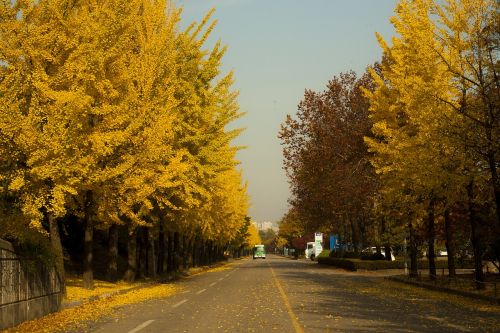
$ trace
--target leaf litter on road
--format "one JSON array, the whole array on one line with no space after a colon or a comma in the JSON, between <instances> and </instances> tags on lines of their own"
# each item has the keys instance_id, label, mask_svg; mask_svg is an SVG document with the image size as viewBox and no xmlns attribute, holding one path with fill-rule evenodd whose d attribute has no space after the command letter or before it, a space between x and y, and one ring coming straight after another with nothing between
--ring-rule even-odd
<instances>
[{"instance_id":1,"label":"leaf litter on road","mask_svg":"<svg viewBox=\"0 0 500 333\"><path fill-rule=\"evenodd\" d=\"M153 285L153 286L131 291L125 294L113 296L93 301L85 302L81 305L76 307L70 308L30 321L24 323L6 331L10 333L22 333L26 332L35 333L47 333L67 331L82 330L91 322L95 322L99 319L105 316L112 316L115 309L125 305L137 303L153 299L169 297L183 290L178 285L168 284Z\"/></svg>"}]
</instances>

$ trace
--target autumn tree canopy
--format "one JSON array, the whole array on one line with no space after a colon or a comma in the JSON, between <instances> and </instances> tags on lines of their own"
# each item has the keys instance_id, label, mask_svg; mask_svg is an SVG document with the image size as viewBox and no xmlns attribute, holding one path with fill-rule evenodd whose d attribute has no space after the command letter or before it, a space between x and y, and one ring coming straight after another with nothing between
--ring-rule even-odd
<instances>
[{"instance_id":1,"label":"autumn tree canopy","mask_svg":"<svg viewBox=\"0 0 500 333\"><path fill-rule=\"evenodd\" d=\"M463 237L461 244L470 243L474 254L477 280L482 281L482 259L495 261L500 257L499 144L500 107L499 54L499 2L492 0L400 0L391 19L397 35L388 41L377 35L383 54L380 64L369 69L369 74L359 79L352 73L342 74L330 82L326 91L322 93L307 91L295 117L288 116L279 134L284 148L284 166L290 181L292 208L284 219L285 233L290 226L289 216L295 215L303 228L338 232L354 244L370 242L390 250L390 244L401 244L405 238L409 240L412 274L416 274L417 257L425 244L431 278L436 276L434 257L436 240L444 242L447 250L450 276L454 275L454 259L458 244L456 237ZM361 237L355 236L359 228Z\"/></svg>"},{"instance_id":2,"label":"autumn tree canopy","mask_svg":"<svg viewBox=\"0 0 500 333\"><path fill-rule=\"evenodd\" d=\"M299 105L296 117L288 116L281 128L279 136L282 142L284 157L284 168L288 175L292 194L290 201L294 210L284 222L284 226L290 223L289 218L294 216L304 223L303 227L306 232L321 230L351 235L356 239L356 243L360 242L360 228L364 228L372 202L371 197L377 186L366 145L363 138L370 135L371 122L368 118L368 102L364 96L362 88L370 89L371 80L367 74L359 78L354 72L348 72L334 78L329 82L325 91L317 92L306 90L304 98Z\"/></svg>"},{"instance_id":3,"label":"autumn tree canopy","mask_svg":"<svg viewBox=\"0 0 500 333\"><path fill-rule=\"evenodd\" d=\"M62 271L62 255L57 224L70 215L78 217L85 226L85 272L90 272L85 281L91 286L92 246L93 230L124 226L133 240L139 228L148 228L153 232L181 233L189 240L196 238L221 247L233 241L244 222L248 205L246 192L235 156L237 149L230 144L241 130L227 129L227 125L240 116L231 73L220 73L221 61L226 49L218 43L212 49L206 48L206 41L215 24L210 18L212 11L199 23L194 23L184 30L179 27L181 11L168 0L123 0L79 2L64 0L2 1L0 7L0 171L2 204L10 204L10 214L2 216L2 236L15 238L17 233L32 230L50 237ZM135 257L133 245L129 250L129 257Z\"/></svg>"}]
</instances>

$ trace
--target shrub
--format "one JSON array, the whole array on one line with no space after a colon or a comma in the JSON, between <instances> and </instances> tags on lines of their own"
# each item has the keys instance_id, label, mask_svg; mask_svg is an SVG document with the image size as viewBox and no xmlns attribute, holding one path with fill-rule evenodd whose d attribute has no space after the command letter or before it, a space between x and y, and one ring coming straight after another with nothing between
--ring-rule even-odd
<instances>
[{"instance_id":1,"label":"shrub","mask_svg":"<svg viewBox=\"0 0 500 333\"><path fill-rule=\"evenodd\" d=\"M352 260L336 258L332 257L319 257L318 259L318 263L321 264L331 265L337 267L342 268L353 271L356 271L356 267L353 261Z\"/></svg>"},{"instance_id":2,"label":"shrub","mask_svg":"<svg viewBox=\"0 0 500 333\"><path fill-rule=\"evenodd\" d=\"M317 257L318 258L324 257L328 257L330 255L330 251L328 249L324 249Z\"/></svg>"},{"instance_id":3,"label":"shrub","mask_svg":"<svg viewBox=\"0 0 500 333\"><path fill-rule=\"evenodd\" d=\"M361 253L351 252L345 252L343 258L354 258L359 259L361 255L359 254Z\"/></svg>"},{"instance_id":4,"label":"shrub","mask_svg":"<svg viewBox=\"0 0 500 333\"><path fill-rule=\"evenodd\" d=\"M331 252L330 252L329 256L333 258L360 258L360 254L355 252L347 252L337 251L333 251Z\"/></svg>"},{"instance_id":5,"label":"shrub","mask_svg":"<svg viewBox=\"0 0 500 333\"><path fill-rule=\"evenodd\" d=\"M361 257L362 260L386 260L384 255L380 253L375 253L371 254L367 253L365 255L364 253Z\"/></svg>"}]
</instances>

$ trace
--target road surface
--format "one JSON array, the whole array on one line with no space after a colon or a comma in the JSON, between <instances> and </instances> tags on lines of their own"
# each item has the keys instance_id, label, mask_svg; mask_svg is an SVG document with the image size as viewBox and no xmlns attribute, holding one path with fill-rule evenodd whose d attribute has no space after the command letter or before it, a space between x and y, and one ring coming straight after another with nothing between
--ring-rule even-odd
<instances>
[{"instance_id":1,"label":"road surface","mask_svg":"<svg viewBox=\"0 0 500 333\"><path fill-rule=\"evenodd\" d=\"M266 260L242 260L228 266L223 270L196 275L178 282L182 288L182 292L168 298L127 306L120 309L115 317L103 319L89 327L89 332L110 333L187 332L290 332L294 333L311 332L500 332L500 306L421 289L385 280L375 273L357 273L322 267L308 260L294 260L269 254Z\"/></svg>"}]
</instances>

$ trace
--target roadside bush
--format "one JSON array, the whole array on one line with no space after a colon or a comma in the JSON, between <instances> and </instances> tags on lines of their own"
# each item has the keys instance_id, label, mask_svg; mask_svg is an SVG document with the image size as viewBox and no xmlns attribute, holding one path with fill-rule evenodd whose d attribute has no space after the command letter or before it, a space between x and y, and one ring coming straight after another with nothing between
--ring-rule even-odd
<instances>
[{"instance_id":1,"label":"roadside bush","mask_svg":"<svg viewBox=\"0 0 500 333\"><path fill-rule=\"evenodd\" d=\"M373 270L394 269L403 269L404 267L404 262L402 261L391 261L376 259L378 260L363 260L357 263L356 264L357 269L366 270Z\"/></svg>"},{"instance_id":2,"label":"roadside bush","mask_svg":"<svg viewBox=\"0 0 500 333\"><path fill-rule=\"evenodd\" d=\"M363 260L386 260L385 256L383 254L379 253L375 253L371 254L366 253L361 256L362 261Z\"/></svg>"},{"instance_id":3,"label":"roadside bush","mask_svg":"<svg viewBox=\"0 0 500 333\"><path fill-rule=\"evenodd\" d=\"M330 254L330 250L326 249L322 251L317 257L318 258L324 257L328 257Z\"/></svg>"},{"instance_id":4,"label":"roadside bush","mask_svg":"<svg viewBox=\"0 0 500 333\"><path fill-rule=\"evenodd\" d=\"M329 256L333 258L360 258L360 254L355 252L347 252L337 251L333 251L331 252L330 252Z\"/></svg>"},{"instance_id":5,"label":"roadside bush","mask_svg":"<svg viewBox=\"0 0 500 333\"><path fill-rule=\"evenodd\" d=\"M353 271L357 270L355 265L353 261L348 259L343 259L331 257L319 257L318 259L318 263L321 264L329 265Z\"/></svg>"},{"instance_id":6,"label":"roadside bush","mask_svg":"<svg viewBox=\"0 0 500 333\"><path fill-rule=\"evenodd\" d=\"M347 259L352 258L359 259L361 255L360 253L352 252L345 252L344 254L344 258L349 258Z\"/></svg>"}]
</instances>

